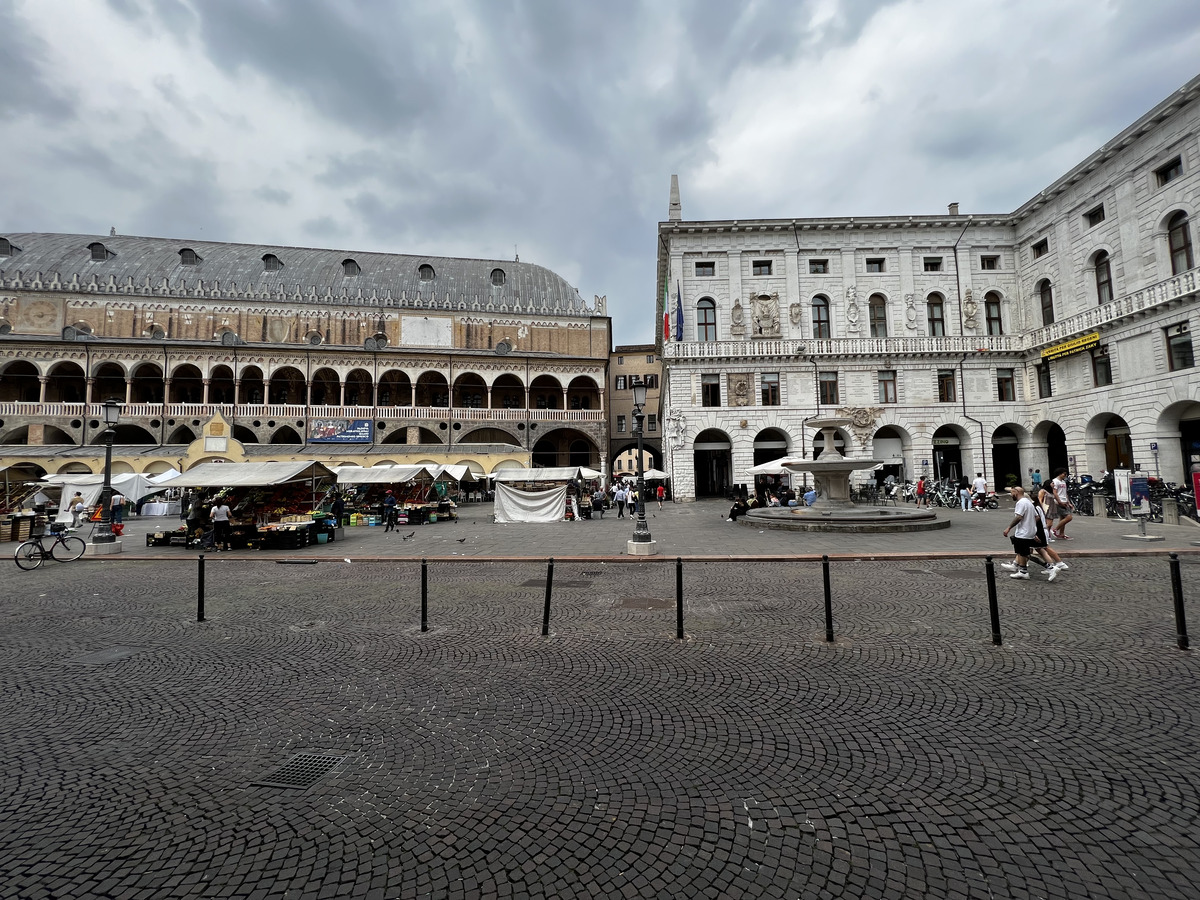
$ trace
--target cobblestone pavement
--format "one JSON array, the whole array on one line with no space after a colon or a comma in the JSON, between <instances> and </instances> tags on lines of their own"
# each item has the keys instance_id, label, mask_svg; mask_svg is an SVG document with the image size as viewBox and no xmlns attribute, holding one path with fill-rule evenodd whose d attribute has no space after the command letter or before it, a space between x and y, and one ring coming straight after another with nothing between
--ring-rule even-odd
<instances>
[{"instance_id":1,"label":"cobblestone pavement","mask_svg":"<svg viewBox=\"0 0 1200 900\"><path fill-rule=\"evenodd\" d=\"M658 563L563 562L554 568L551 636L540 636L546 566L536 561L430 563L429 632L420 631L418 562L283 565L265 559L207 566L207 622L195 623L195 561L53 564L31 573L10 569L0 608L1 731L8 762L0 773L0 898L325 897L739 897L1195 898L1200 867L1200 681L1195 654L1176 650L1167 561L1160 557L1078 559L1056 582L997 580L1005 644L992 647L980 560L836 561L831 568L838 640L825 644L820 562L686 563L686 640L674 640L674 565ZM269 786L282 763L298 753L345 758L306 789ZM1200 584L1200 559L1181 560L1185 592Z\"/></svg>"},{"instance_id":2,"label":"cobblestone pavement","mask_svg":"<svg viewBox=\"0 0 1200 900\"><path fill-rule=\"evenodd\" d=\"M949 529L930 532L863 535L784 532L725 522L729 503L713 500L666 505L660 511L653 502L647 511L647 521L659 555L705 556L710 555L760 556L842 554L1009 553L1011 546L1001 533L1011 519L1011 509L986 512L937 511L952 521ZM539 525L498 525L491 523L492 504L467 504L460 508L460 521L398 528L389 534L381 527L346 527L343 541L303 549L298 555L321 559L366 558L582 556L595 557L626 555L634 523L609 511L602 519ZM1138 532L1136 523L1079 516L1067 528L1074 539L1055 545L1065 554L1101 551L1136 552L1178 549L1192 550L1191 541L1200 541L1200 526L1186 523L1178 526L1148 525L1149 534L1164 537L1161 542L1143 544L1124 537ZM127 521L124 556L177 559L189 553L180 547L146 548L145 533L154 530L171 530L180 524L177 518L163 518ZM264 551L233 551L232 559L260 557ZM297 551L279 551L277 555L296 557Z\"/></svg>"}]
</instances>

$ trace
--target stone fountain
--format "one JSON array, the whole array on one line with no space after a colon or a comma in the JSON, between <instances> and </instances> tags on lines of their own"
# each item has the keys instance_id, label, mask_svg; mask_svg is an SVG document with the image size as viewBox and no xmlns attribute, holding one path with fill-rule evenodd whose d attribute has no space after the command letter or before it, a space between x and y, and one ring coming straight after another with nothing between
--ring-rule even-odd
<instances>
[{"instance_id":1,"label":"stone fountain","mask_svg":"<svg viewBox=\"0 0 1200 900\"><path fill-rule=\"evenodd\" d=\"M850 474L855 471L874 468L881 464L881 460L846 457L836 449L835 440L839 429L851 425L852 419L831 417L809 420L808 425L821 431L824 448L819 458L813 460L789 459L782 462L783 466L792 472L813 474L818 496L812 506L785 507L753 509L739 519L740 523L754 527L804 531L886 532L932 530L949 527L950 519L939 519L932 510L877 506L863 506L852 501L850 494Z\"/></svg>"}]
</instances>

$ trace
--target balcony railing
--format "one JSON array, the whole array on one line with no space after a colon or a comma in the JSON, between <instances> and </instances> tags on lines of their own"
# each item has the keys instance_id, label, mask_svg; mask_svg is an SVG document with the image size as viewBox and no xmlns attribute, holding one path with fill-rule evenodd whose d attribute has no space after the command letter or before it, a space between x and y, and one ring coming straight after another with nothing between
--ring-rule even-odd
<instances>
[{"instance_id":1,"label":"balcony railing","mask_svg":"<svg viewBox=\"0 0 1200 900\"><path fill-rule=\"evenodd\" d=\"M348 418L386 420L450 420L464 422L513 421L598 423L606 421L606 413L601 410L492 409L388 406L373 407L353 406L310 406L283 404L189 404L131 403L122 405L121 416L123 420L151 418L206 419L219 412L228 418L288 421L327 418ZM0 402L0 416L47 417L102 417L103 404L40 402Z\"/></svg>"},{"instance_id":2,"label":"balcony railing","mask_svg":"<svg viewBox=\"0 0 1200 900\"><path fill-rule=\"evenodd\" d=\"M873 356L970 353L982 350L997 352L1023 352L1059 342L1131 316L1143 314L1195 294L1200 284L1200 267L1194 268L1048 326L1020 334L991 336L953 335L941 337L913 337L762 340L666 343L663 353L667 361L840 356Z\"/></svg>"}]
</instances>

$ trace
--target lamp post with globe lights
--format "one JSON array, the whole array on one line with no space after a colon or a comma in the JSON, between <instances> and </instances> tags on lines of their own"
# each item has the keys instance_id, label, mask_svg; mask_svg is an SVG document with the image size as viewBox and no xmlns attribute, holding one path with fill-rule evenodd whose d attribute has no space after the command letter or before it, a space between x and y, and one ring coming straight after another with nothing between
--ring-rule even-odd
<instances>
[{"instance_id":1,"label":"lamp post with globe lights","mask_svg":"<svg viewBox=\"0 0 1200 900\"><path fill-rule=\"evenodd\" d=\"M647 398L647 387L644 380L640 379L631 385L634 401L633 417L635 422L635 433L637 440L637 513L633 538L627 542L628 552L632 555L652 555L656 552L655 544L648 527L645 514L645 491L643 453L643 425L645 416L644 409Z\"/></svg>"},{"instance_id":2,"label":"lamp post with globe lights","mask_svg":"<svg viewBox=\"0 0 1200 900\"><path fill-rule=\"evenodd\" d=\"M114 427L119 421L121 405L117 400L109 398L103 405L103 419L106 429L102 436L105 442L105 455L104 478L100 500L101 506L101 519L97 531L92 538L93 544L113 544L117 540L112 531L112 512L111 508L112 490L111 484L112 450L115 433Z\"/></svg>"}]
</instances>

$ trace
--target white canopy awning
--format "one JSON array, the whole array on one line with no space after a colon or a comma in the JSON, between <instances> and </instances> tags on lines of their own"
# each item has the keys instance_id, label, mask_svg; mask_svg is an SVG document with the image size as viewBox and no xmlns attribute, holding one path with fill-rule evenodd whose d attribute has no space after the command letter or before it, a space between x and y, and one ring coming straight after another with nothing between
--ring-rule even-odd
<instances>
[{"instance_id":1,"label":"white canopy awning","mask_svg":"<svg viewBox=\"0 0 1200 900\"><path fill-rule=\"evenodd\" d=\"M190 487L267 487L291 482L334 477L334 473L324 465L316 462L295 461L287 462L203 463L188 470L165 484Z\"/></svg>"},{"instance_id":2,"label":"white canopy awning","mask_svg":"<svg viewBox=\"0 0 1200 900\"><path fill-rule=\"evenodd\" d=\"M476 480L476 476L469 466L465 465L442 465L438 466L434 473L434 479L440 481L451 480L461 482L465 481L470 482Z\"/></svg>"},{"instance_id":3,"label":"white canopy awning","mask_svg":"<svg viewBox=\"0 0 1200 900\"><path fill-rule=\"evenodd\" d=\"M434 471L424 465L386 465L370 467L346 466L339 467L336 472L337 482L341 484L395 484L406 483L422 476L434 477Z\"/></svg>"},{"instance_id":4,"label":"white canopy awning","mask_svg":"<svg viewBox=\"0 0 1200 900\"><path fill-rule=\"evenodd\" d=\"M797 457L786 456L781 458L757 465L747 470L745 474L750 476L761 475L785 475L796 474L793 470L787 468L785 463L796 462L804 462L803 458Z\"/></svg>"},{"instance_id":5,"label":"white canopy awning","mask_svg":"<svg viewBox=\"0 0 1200 900\"><path fill-rule=\"evenodd\" d=\"M498 482L539 482L574 481L581 477L587 478L599 476L583 474L592 471L583 467L574 467L552 467L532 469L504 469L492 473L492 477Z\"/></svg>"}]
</instances>

